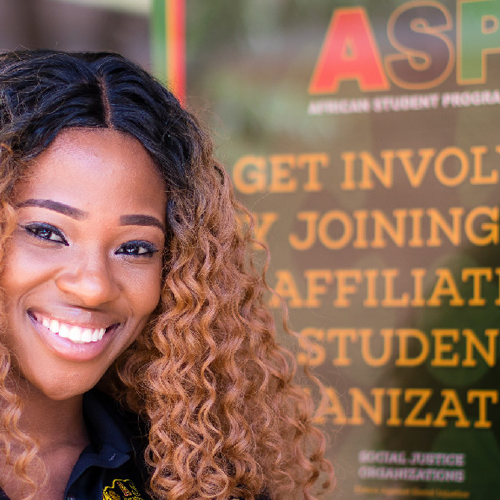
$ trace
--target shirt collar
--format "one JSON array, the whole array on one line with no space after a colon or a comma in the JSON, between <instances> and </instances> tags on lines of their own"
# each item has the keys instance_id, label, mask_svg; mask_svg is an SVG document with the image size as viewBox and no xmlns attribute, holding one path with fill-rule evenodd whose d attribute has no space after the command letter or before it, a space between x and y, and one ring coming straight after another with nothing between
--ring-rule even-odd
<instances>
[{"instance_id":1,"label":"shirt collar","mask_svg":"<svg viewBox=\"0 0 500 500\"><path fill-rule=\"evenodd\" d=\"M74 467L68 482L66 494L69 489L87 469L94 466L109 469L119 468L133 456L132 433L127 427L119 412L117 403L95 389L93 390L83 395L83 413L87 426L91 444L84 449Z\"/></svg>"},{"instance_id":2,"label":"shirt collar","mask_svg":"<svg viewBox=\"0 0 500 500\"><path fill-rule=\"evenodd\" d=\"M121 453L131 453L132 449L131 440L132 436L131 431L124 422L124 417L120 415L118 405L112 400L99 391L95 389L83 395L83 413L91 440L97 450L107 445L115 449Z\"/></svg>"}]
</instances>

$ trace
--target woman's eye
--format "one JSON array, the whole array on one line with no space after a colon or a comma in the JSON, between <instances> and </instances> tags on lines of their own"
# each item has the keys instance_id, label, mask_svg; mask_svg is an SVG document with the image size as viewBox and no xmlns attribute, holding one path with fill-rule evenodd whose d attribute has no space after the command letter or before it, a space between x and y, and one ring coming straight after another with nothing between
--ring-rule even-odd
<instances>
[{"instance_id":1,"label":"woman's eye","mask_svg":"<svg viewBox=\"0 0 500 500\"><path fill-rule=\"evenodd\" d=\"M154 253L158 252L158 250L153 244L143 241L130 241L120 246L116 253L126 255L144 257L152 257Z\"/></svg>"},{"instance_id":2,"label":"woman's eye","mask_svg":"<svg viewBox=\"0 0 500 500\"><path fill-rule=\"evenodd\" d=\"M24 230L35 237L43 240L50 241L63 244L67 246L68 243L60 230L53 226L49 224L43 223L31 223L33 224L20 225Z\"/></svg>"}]
</instances>

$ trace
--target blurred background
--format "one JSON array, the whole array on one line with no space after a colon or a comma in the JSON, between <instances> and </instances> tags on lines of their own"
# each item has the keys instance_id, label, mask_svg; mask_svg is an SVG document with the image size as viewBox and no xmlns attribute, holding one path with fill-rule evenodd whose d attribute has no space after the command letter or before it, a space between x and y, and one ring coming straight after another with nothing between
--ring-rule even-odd
<instances>
[{"instance_id":1,"label":"blurred background","mask_svg":"<svg viewBox=\"0 0 500 500\"><path fill-rule=\"evenodd\" d=\"M0 50L44 48L72 51L85 50L111 50L119 52L147 68L151 66L149 35L149 15L151 4L150 0L0 0Z\"/></svg>"},{"instance_id":2,"label":"blurred background","mask_svg":"<svg viewBox=\"0 0 500 500\"><path fill-rule=\"evenodd\" d=\"M472 329L483 346L487 328L498 332L499 242L472 243L463 236L462 225L457 224L458 244L440 232L440 245L426 245L430 222L424 217L418 227L425 241L418 249L409 245L410 220L396 230L404 243L399 245L384 232L383 247L323 244L317 239L307 248L291 245L291 236L304 241L307 216L323 222L324 244L338 241L343 228L334 217L339 214L353 223L368 220L367 239L373 238L373 212L396 227L395 214L415 210L439 212L451 228L451 209L465 214L481 205L497 215L491 224L498 228L500 149L496 127L500 97L500 11L499 0L201 0L0 0L0 50L44 48L71 51L115 50L162 78L185 72L185 103L204 119L215 138L218 156L234 178L237 171L236 194L256 215L273 256L268 278L288 299L293 329L314 341L313 364L329 391L328 413L321 423L332 438L328 454L336 463L338 488L327 500L430 498L492 499L498 497L500 452L498 338L494 345L494 363L488 364L477 354L477 366L433 367L433 333L436 329L453 330L461 340L445 344L461 360L464 354L463 329ZM364 307L360 284L348 305L336 307L337 272L349 270L361 276L379 276L385 270L398 277L393 294L413 293L412 271L426 272L423 296L428 297L436 283L435 270L440 268L454 276L465 306L454 307L444 287L441 307L386 306ZM466 456L466 481L394 481L363 477L359 457L366 451L388 450L398 452L461 453ZM357 14L358 28L346 25L346 34L336 33L345 46L332 49L342 61L355 61L360 53L379 59L388 87L368 93L354 76L344 75L338 89L310 93L310 82L336 13ZM458 428L454 406L449 402L444 425L413 426L388 424L391 411L389 392L401 395L397 401L403 419L413 408L406 391L422 387L433 395L423 411L435 418L443 404L442 390L454 391L469 421L467 428ZM386 344L379 332L417 328L432 346L425 361L413 368L397 367L397 338ZM372 356L379 357L388 347L391 355L379 366L370 366L362 359L359 339L350 343L350 365L339 363L339 343L332 332L344 329L373 331ZM431 94L436 97L433 109L402 109L388 106L383 112L337 112L335 106L359 100L373 104L378 97L396 104ZM344 189L345 158L350 157L359 175L362 155L372 159L366 170L392 171L389 188L372 174L373 188ZM460 81L457 58L465 32L472 62L482 61L484 77L466 84ZM488 273L494 277L483 284L484 305L470 304L471 286L459 277L464 268ZM496 398L487 408L489 426L478 425L479 402L468 403L468 390L493 391ZM410 185L404 172L419 165L420 151L432 151L432 159L420 186ZM434 157L443 152L442 170L452 181L444 186L434 175ZM398 81L388 72L390 57L399 58L406 75ZM481 184L471 180L473 169L495 180ZM433 80L425 71L427 63L433 62L440 77ZM357 401L357 418L352 417L352 392L363 395ZM456 105L441 106L442 98L456 94ZM382 297L383 284L380 278L372 292ZM484 227L476 220L475 231L484 236ZM316 169L302 162L316 157ZM356 45L364 35L370 47ZM481 96L482 102L471 104L472 96ZM412 160L403 167L400 158L404 156ZM468 8L468 16L458 15L461 8ZM307 357L299 348L298 362Z\"/></svg>"}]
</instances>

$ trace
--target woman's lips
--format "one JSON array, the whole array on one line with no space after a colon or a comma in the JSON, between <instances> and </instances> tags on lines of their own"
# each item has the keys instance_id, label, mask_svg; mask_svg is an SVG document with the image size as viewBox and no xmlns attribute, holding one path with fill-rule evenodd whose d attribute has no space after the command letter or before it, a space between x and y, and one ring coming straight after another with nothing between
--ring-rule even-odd
<instances>
[{"instance_id":1,"label":"woman's lips","mask_svg":"<svg viewBox=\"0 0 500 500\"><path fill-rule=\"evenodd\" d=\"M118 325L116 323L108 326L93 328L65 322L59 319L54 318L47 315L36 312L29 312L29 314L33 320L42 325L53 333L58 335L63 338L67 339L75 344L84 344L101 341L105 333Z\"/></svg>"},{"instance_id":2,"label":"woman's lips","mask_svg":"<svg viewBox=\"0 0 500 500\"><path fill-rule=\"evenodd\" d=\"M76 318L70 320L53 317L46 311L42 313L38 311L28 310L27 314L40 340L59 358L73 362L89 362L101 356L104 352L109 350L109 346L115 337L121 329L122 323L113 323L109 322L107 327L105 318L90 318L78 324ZM59 329L58 333L54 333L51 329L51 324L54 329ZM86 330L90 330L91 334L91 340L87 341L89 334ZM61 327L64 336L67 330L68 337L61 336ZM70 332L73 337L78 340L72 340L69 338ZM44 319L46 325L49 320L49 327L43 325ZM97 332L97 340L92 340L95 336ZM102 339L98 339L102 333Z\"/></svg>"}]
</instances>

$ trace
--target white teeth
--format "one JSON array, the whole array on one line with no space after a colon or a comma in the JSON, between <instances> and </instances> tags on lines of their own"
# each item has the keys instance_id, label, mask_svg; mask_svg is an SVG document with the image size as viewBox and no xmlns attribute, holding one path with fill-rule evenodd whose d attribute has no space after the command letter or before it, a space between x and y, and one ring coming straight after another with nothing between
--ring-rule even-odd
<instances>
[{"instance_id":1,"label":"white teeth","mask_svg":"<svg viewBox=\"0 0 500 500\"><path fill-rule=\"evenodd\" d=\"M59 327L59 336L63 337L64 338L69 338L69 332L70 330L67 324L61 323Z\"/></svg>"},{"instance_id":2,"label":"white teeth","mask_svg":"<svg viewBox=\"0 0 500 500\"><path fill-rule=\"evenodd\" d=\"M82 340L82 328L81 328L77 326L72 326L69 331L69 333L68 337L71 341L76 342L81 342Z\"/></svg>"},{"instance_id":3,"label":"white teeth","mask_svg":"<svg viewBox=\"0 0 500 500\"><path fill-rule=\"evenodd\" d=\"M82 329L81 336L82 343L83 342L91 342L92 340L93 330L91 329L85 328L87 329Z\"/></svg>"},{"instance_id":4,"label":"white teeth","mask_svg":"<svg viewBox=\"0 0 500 500\"><path fill-rule=\"evenodd\" d=\"M59 322L56 320L50 320L50 322L49 329L54 333L59 333Z\"/></svg>"},{"instance_id":5,"label":"white teeth","mask_svg":"<svg viewBox=\"0 0 500 500\"><path fill-rule=\"evenodd\" d=\"M59 334L60 337L67 338L72 342L78 344L96 342L102 339L107 328L98 328L94 329L90 328L84 328L74 325L61 323L57 320L48 318L43 316L37 316L38 322L41 322L44 327L49 329L52 333Z\"/></svg>"}]
</instances>

